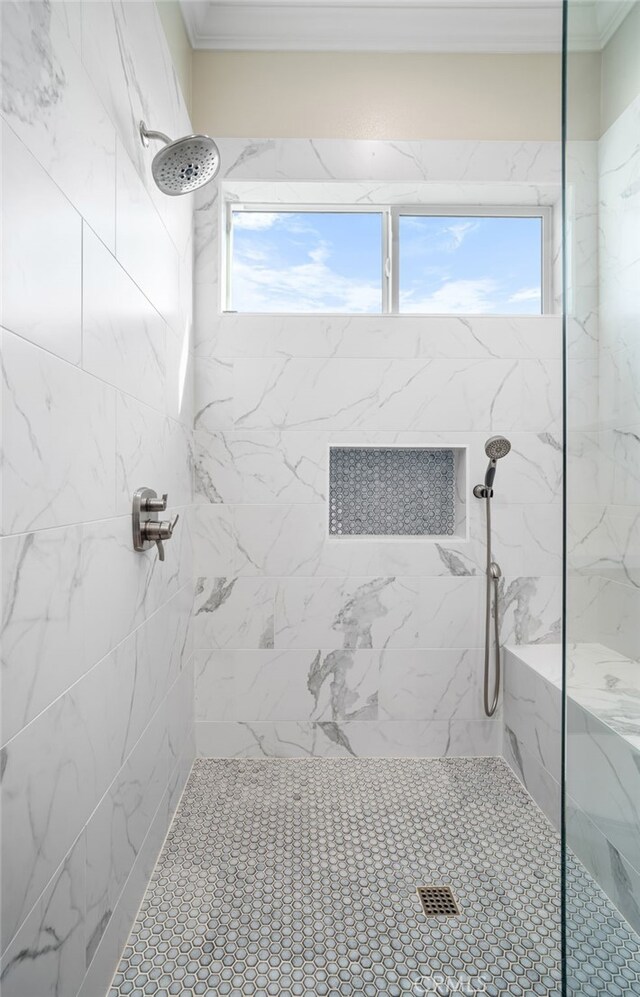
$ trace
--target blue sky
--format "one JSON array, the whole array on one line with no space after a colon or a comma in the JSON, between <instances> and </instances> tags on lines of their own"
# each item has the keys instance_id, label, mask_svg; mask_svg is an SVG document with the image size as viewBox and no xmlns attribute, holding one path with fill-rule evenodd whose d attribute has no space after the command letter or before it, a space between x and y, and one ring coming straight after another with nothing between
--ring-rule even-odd
<instances>
[{"instance_id":1,"label":"blue sky","mask_svg":"<svg viewBox=\"0 0 640 997\"><path fill-rule=\"evenodd\" d=\"M239 311L276 312L336 312L380 314L382 304L381 277L382 216L374 213L264 212L233 212L232 309ZM406 313L540 314L540 271L541 221L537 218L406 216L400 218L400 311Z\"/></svg>"}]
</instances>

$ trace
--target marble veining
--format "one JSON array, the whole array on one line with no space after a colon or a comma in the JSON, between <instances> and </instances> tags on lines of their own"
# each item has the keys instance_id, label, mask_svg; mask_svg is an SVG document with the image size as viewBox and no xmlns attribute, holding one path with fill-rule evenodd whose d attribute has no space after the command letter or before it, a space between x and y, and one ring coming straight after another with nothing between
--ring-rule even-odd
<instances>
[{"instance_id":1,"label":"marble veining","mask_svg":"<svg viewBox=\"0 0 640 997\"><path fill-rule=\"evenodd\" d=\"M175 135L192 131L156 5L36 0L1 4L2 69L3 233L2 428L3 493L1 530L2 640L1 860L2 864L2 993L14 997L98 997L105 992L186 779L194 753L191 608L193 573L188 511L192 501L192 199L163 198L151 179L150 160L139 143L138 118ZM167 492L180 520L162 565L155 550L138 555L131 550L131 492L142 484Z\"/></svg>"},{"instance_id":2,"label":"marble veining","mask_svg":"<svg viewBox=\"0 0 640 997\"><path fill-rule=\"evenodd\" d=\"M568 645L566 666L567 684L567 832L570 845L611 899L637 929L640 924L640 847L640 812L637 801L640 790L640 742L637 718L639 687L637 663L597 643ZM522 781L555 824L559 824L561 761L562 660L560 646L526 646L508 649L505 658L505 754Z\"/></svg>"}]
</instances>

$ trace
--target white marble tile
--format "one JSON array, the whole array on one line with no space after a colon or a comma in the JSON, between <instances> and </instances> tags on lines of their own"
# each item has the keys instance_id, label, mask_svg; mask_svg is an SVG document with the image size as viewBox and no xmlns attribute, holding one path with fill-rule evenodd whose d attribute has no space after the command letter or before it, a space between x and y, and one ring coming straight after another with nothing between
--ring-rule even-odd
<instances>
[{"instance_id":1,"label":"white marble tile","mask_svg":"<svg viewBox=\"0 0 640 997\"><path fill-rule=\"evenodd\" d=\"M636 932L640 929L640 873L629 864L624 857L605 837L569 796L567 800L567 842L570 849L580 860ZM572 891L571 876L566 885L570 895Z\"/></svg>"},{"instance_id":2,"label":"white marble tile","mask_svg":"<svg viewBox=\"0 0 640 997\"><path fill-rule=\"evenodd\" d=\"M377 719L380 654L369 650L341 650L221 650L196 652L195 669L195 716L198 721L248 720L263 721L285 721L312 720L334 722Z\"/></svg>"},{"instance_id":3,"label":"white marble tile","mask_svg":"<svg viewBox=\"0 0 640 997\"><path fill-rule=\"evenodd\" d=\"M485 527L478 508L473 512L470 541L453 538L449 541L437 541L427 538L391 538L369 539L328 536L325 507L311 504L281 505L218 505L197 505L193 513L196 573L205 576L243 575L345 577L478 575L485 572L485 556L482 535ZM560 506L509 507L505 505L494 520L494 553L507 579L559 575L561 568L559 541L561 526Z\"/></svg>"},{"instance_id":4,"label":"white marble tile","mask_svg":"<svg viewBox=\"0 0 640 997\"><path fill-rule=\"evenodd\" d=\"M406 650L387 649L380 655L380 678L379 709L380 719L391 720L476 721L484 718L482 694L483 652L479 649L456 649L439 648L435 649Z\"/></svg>"},{"instance_id":5,"label":"white marble tile","mask_svg":"<svg viewBox=\"0 0 640 997\"><path fill-rule=\"evenodd\" d=\"M191 655L185 662L173 685L166 696L163 708L167 738L168 758L169 818L171 818L194 758L195 750L193 740L194 706L194 677L193 658Z\"/></svg>"},{"instance_id":6,"label":"white marble tile","mask_svg":"<svg viewBox=\"0 0 640 997\"><path fill-rule=\"evenodd\" d=\"M127 878L130 873L167 786L168 774L168 760L166 718L161 710L146 729L90 818L85 830L86 844L86 871L85 894L86 916L86 966L90 963L109 922Z\"/></svg>"},{"instance_id":7,"label":"white marble tile","mask_svg":"<svg viewBox=\"0 0 640 997\"><path fill-rule=\"evenodd\" d=\"M0 567L2 574L2 743L6 742L72 684L89 666L85 645L85 615L87 606L82 585L82 528L73 526L63 529L42 531L1 539Z\"/></svg>"},{"instance_id":8,"label":"white marble tile","mask_svg":"<svg viewBox=\"0 0 640 997\"><path fill-rule=\"evenodd\" d=\"M168 793L166 793L159 806L147 835L138 853L137 858L91 962L78 993L78 997L95 997L106 992L114 973L154 868L168 828Z\"/></svg>"},{"instance_id":9,"label":"white marble tile","mask_svg":"<svg viewBox=\"0 0 640 997\"><path fill-rule=\"evenodd\" d=\"M103 693L90 676L59 699L3 748L2 819L3 894L2 901L2 946L7 946L71 847L97 799L100 763L98 756L101 739L97 715L102 703L94 697Z\"/></svg>"},{"instance_id":10,"label":"white marble tile","mask_svg":"<svg viewBox=\"0 0 640 997\"><path fill-rule=\"evenodd\" d=\"M6 328L72 363L79 363L81 358L82 282L82 226L80 216L10 128L2 121L2 188L3 192L1 280L2 292L2 323Z\"/></svg>"},{"instance_id":11,"label":"white marble tile","mask_svg":"<svg viewBox=\"0 0 640 997\"><path fill-rule=\"evenodd\" d=\"M51 7L52 13L61 18L70 39L77 52L81 53L81 4L76 0L51 0Z\"/></svg>"},{"instance_id":12,"label":"white marble tile","mask_svg":"<svg viewBox=\"0 0 640 997\"><path fill-rule=\"evenodd\" d=\"M507 458L501 460L497 473L493 505L497 507L504 505L550 503L561 501L563 479L561 434L557 432L535 432L527 433L513 432L508 425L504 430L512 445ZM472 483L483 480L486 463L484 448L485 434L474 434L470 438L471 443L470 456Z\"/></svg>"},{"instance_id":13,"label":"white marble tile","mask_svg":"<svg viewBox=\"0 0 640 997\"><path fill-rule=\"evenodd\" d=\"M280 648L363 648L413 647L419 645L418 579L389 577L373 578L348 577L341 579L282 578L278 581L275 608L275 647Z\"/></svg>"},{"instance_id":14,"label":"white marble tile","mask_svg":"<svg viewBox=\"0 0 640 997\"><path fill-rule=\"evenodd\" d=\"M3 397L4 419L4 469L3 524L5 534L107 517L114 514L115 476L115 393L102 382L9 333L2 333L3 372L5 383Z\"/></svg>"},{"instance_id":15,"label":"white marble tile","mask_svg":"<svg viewBox=\"0 0 640 997\"><path fill-rule=\"evenodd\" d=\"M115 242L115 133L104 107L87 81L79 56L70 40L62 18L53 15L47 3L2 3L3 66L2 111L10 126L106 245L113 249Z\"/></svg>"},{"instance_id":16,"label":"white marble tile","mask_svg":"<svg viewBox=\"0 0 640 997\"><path fill-rule=\"evenodd\" d=\"M233 539L233 529L232 508L224 505L197 505L189 510L189 528L194 548L193 571L196 577L234 577L237 573L233 555L234 544Z\"/></svg>"},{"instance_id":17,"label":"white marble tile","mask_svg":"<svg viewBox=\"0 0 640 997\"><path fill-rule=\"evenodd\" d=\"M429 141L415 142L319 140L308 139L257 143L250 140L229 140L229 152L240 146L235 159L225 171L226 176L268 179L344 180L413 181L477 182L506 180L557 184L560 179L560 144L556 142L464 141ZM227 152L227 141L222 146Z\"/></svg>"},{"instance_id":18,"label":"white marble tile","mask_svg":"<svg viewBox=\"0 0 640 997\"><path fill-rule=\"evenodd\" d=\"M502 730L499 722L486 721L442 721L326 723L316 724L308 722L232 723L196 722L196 746L199 757L347 757L351 756L374 757L434 757L499 754Z\"/></svg>"},{"instance_id":19,"label":"white marble tile","mask_svg":"<svg viewBox=\"0 0 640 997\"><path fill-rule=\"evenodd\" d=\"M170 418L180 421L191 429L193 424L194 394L194 365L191 350L191 336L192 330L190 318L187 317L180 332L176 332L166 325L166 375L164 404L166 413Z\"/></svg>"},{"instance_id":20,"label":"white marble tile","mask_svg":"<svg viewBox=\"0 0 640 997\"><path fill-rule=\"evenodd\" d=\"M636 659L630 659L599 643L589 644L568 645L566 653L566 687L569 698L586 713L595 717L640 752L640 724L638 720L638 705L640 701L640 671Z\"/></svg>"},{"instance_id":21,"label":"white marble tile","mask_svg":"<svg viewBox=\"0 0 640 997\"><path fill-rule=\"evenodd\" d=\"M146 189L122 145L118 142L117 151L116 251L118 261L141 289L151 303L177 333L181 329L179 255Z\"/></svg>"},{"instance_id":22,"label":"white marble tile","mask_svg":"<svg viewBox=\"0 0 640 997\"><path fill-rule=\"evenodd\" d=\"M567 354L570 360L577 359L597 358L599 342L599 305L597 288L581 286L573 289L573 298L567 318Z\"/></svg>"},{"instance_id":23,"label":"white marble tile","mask_svg":"<svg viewBox=\"0 0 640 997\"><path fill-rule=\"evenodd\" d=\"M562 753L561 744L562 701L560 688L521 660L517 648L504 650L504 676L503 695L505 728L512 732L520 745L527 749L533 760L559 782L560 778ZM555 653L560 667L560 649Z\"/></svg>"},{"instance_id":24,"label":"white marble tile","mask_svg":"<svg viewBox=\"0 0 640 997\"><path fill-rule=\"evenodd\" d=\"M192 132L160 18L154 3L105 3L100 0L82 2L82 54L84 67L116 127L118 136L162 217L178 249L182 248L188 236L191 225L192 197L170 198L162 194L154 184L151 172L152 158L161 145L152 142L147 150L141 144L138 128L141 119L152 129L163 131L175 138Z\"/></svg>"},{"instance_id":25,"label":"white marble tile","mask_svg":"<svg viewBox=\"0 0 640 997\"><path fill-rule=\"evenodd\" d=\"M560 413L560 367L556 361L530 360L442 360L424 361L402 360L260 360L238 359L233 362L233 409L236 428L271 429L359 429L444 431L449 430L502 431L505 426L523 431L557 431Z\"/></svg>"},{"instance_id":26,"label":"white marble tile","mask_svg":"<svg viewBox=\"0 0 640 997\"><path fill-rule=\"evenodd\" d=\"M83 286L82 290L83 326L83 368L103 380L155 408L164 411L167 373L166 324L112 255L86 225L83 237Z\"/></svg>"},{"instance_id":27,"label":"white marble tile","mask_svg":"<svg viewBox=\"0 0 640 997\"><path fill-rule=\"evenodd\" d=\"M426 447L453 446L463 450L467 466L457 475L461 501L466 501L466 484L484 480L487 463L485 451L486 432L345 430L284 431L262 430L219 431L211 429L205 432L195 430L196 496L200 501L238 503L319 502L324 500L327 488L329 451L332 446L368 447ZM562 494L562 448L559 436L548 432L508 432L512 447L507 460L501 461L494 499L494 507L559 502ZM212 367L213 381L220 388L228 376L227 366L220 366L220 378ZM472 498L471 509L483 514L482 504Z\"/></svg>"},{"instance_id":28,"label":"white marble tile","mask_svg":"<svg viewBox=\"0 0 640 997\"><path fill-rule=\"evenodd\" d=\"M6 873L3 900L3 927L5 942L9 940L54 872L93 809L125 761L151 717L160 706L179 671L187 639L188 615L180 605L180 595L144 624L15 737L3 749L5 768L2 786L3 816L3 851Z\"/></svg>"},{"instance_id":29,"label":"white marble tile","mask_svg":"<svg viewBox=\"0 0 640 997\"><path fill-rule=\"evenodd\" d=\"M590 590L598 597L593 621L597 629L586 636L576 637L576 640L599 642L627 658L636 661L640 660L640 592L635 584L597 576Z\"/></svg>"},{"instance_id":30,"label":"white marble tile","mask_svg":"<svg viewBox=\"0 0 640 997\"><path fill-rule=\"evenodd\" d=\"M276 580L250 577L208 578L199 576L195 582L192 628L194 643L197 648L238 648L253 649L274 647L274 624Z\"/></svg>"},{"instance_id":31,"label":"white marble tile","mask_svg":"<svg viewBox=\"0 0 640 997\"><path fill-rule=\"evenodd\" d=\"M525 576L529 577L546 576L560 576L562 572L562 506L558 504L536 504L517 506L510 506L505 503L501 508L495 510L492 518L493 546L494 555L506 577Z\"/></svg>"},{"instance_id":32,"label":"white marble tile","mask_svg":"<svg viewBox=\"0 0 640 997\"><path fill-rule=\"evenodd\" d=\"M160 708L171 686L188 659L188 619L183 594L179 594L111 652L110 668L112 673L112 684L108 687L105 708L113 707L113 725L121 723L120 710L124 711L126 728L115 736L113 756L119 764L110 773L111 778L123 763L156 710Z\"/></svg>"},{"instance_id":33,"label":"white marble tile","mask_svg":"<svg viewBox=\"0 0 640 997\"><path fill-rule=\"evenodd\" d=\"M298 433L256 432L248 430L244 432L208 432L196 431L194 445L195 497L197 501L241 503L302 502L319 502L325 499L328 474L328 443L325 433Z\"/></svg>"},{"instance_id":34,"label":"white marble tile","mask_svg":"<svg viewBox=\"0 0 640 997\"><path fill-rule=\"evenodd\" d=\"M195 363L194 378L194 427L195 431L204 430L212 434L225 430L234 429L233 412L233 362L215 359L197 359Z\"/></svg>"},{"instance_id":35,"label":"white marble tile","mask_svg":"<svg viewBox=\"0 0 640 997\"><path fill-rule=\"evenodd\" d=\"M530 317L440 316L334 316L261 315L222 313L216 322L210 322L201 330L196 349L199 357L251 357L404 358L463 359L559 357L561 350L561 325L559 316ZM207 255L205 264L210 268L214 262Z\"/></svg>"},{"instance_id":36,"label":"white marble tile","mask_svg":"<svg viewBox=\"0 0 640 997\"><path fill-rule=\"evenodd\" d=\"M559 830L561 808L560 785L519 740L514 732L508 726L505 730L503 753L506 760L540 808L546 815L552 824Z\"/></svg>"},{"instance_id":37,"label":"white marble tile","mask_svg":"<svg viewBox=\"0 0 640 997\"><path fill-rule=\"evenodd\" d=\"M585 505L572 506L572 514L568 522L568 557L572 569L597 574L637 587L640 579L640 537L637 510L632 506Z\"/></svg>"},{"instance_id":38,"label":"white marble tile","mask_svg":"<svg viewBox=\"0 0 640 997\"><path fill-rule=\"evenodd\" d=\"M613 504L637 506L640 502L640 474L638 470L638 462L640 455L640 423L603 428L595 437L594 447L599 470L598 493L601 500Z\"/></svg>"},{"instance_id":39,"label":"white marble tile","mask_svg":"<svg viewBox=\"0 0 640 997\"><path fill-rule=\"evenodd\" d=\"M84 901L85 842L82 833L69 853L56 871L19 931L3 955L1 964L2 992L5 997L25 997L36 994L40 997L75 997L84 976L84 938L85 924Z\"/></svg>"},{"instance_id":40,"label":"white marble tile","mask_svg":"<svg viewBox=\"0 0 640 997\"><path fill-rule=\"evenodd\" d=\"M195 574L206 576L242 575L343 577L425 575L472 575L484 570L484 552L479 541L434 542L427 539L394 539L366 540L347 538L329 538L325 506L299 505L260 506L197 505L192 512ZM514 574L521 573L521 549L515 543Z\"/></svg>"},{"instance_id":41,"label":"white marble tile","mask_svg":"<svg viewBox=\"0 0 640 997\"><path fill-rule=\"evenodd\" d=\"M597 642L600 636L599 623L599 614L601 606L601 589L608 580L595 576L571 572L567 575L567 603L566 626L567 640L573 643L588 643ZM615 648L615 644L609 645Z\"/></svg>"},{"instance_id":42,"label":"white marble tile","mask_svg":"<svg viewBox=\"0 0 640 997\"><path fill-rule=\"evenodd\" d=\"M640 865L640 768L638 764L638 748L593 715L570 701L568 709L567 783L571 796L577 805L635 869Z\"/></svg>"},{"instance_id":43,"label":"white marble tile","mask_svg":"<svg viewBox=\"0 0 640 997\"><path fill-rule=\"evenodd\" d=\"M485 575L479 571L475 575L440 577L426 577L419 579L419 646L426 648L471 648L480 647L484 640L483 620L485 593Z\"/></svg>"},{"instance_id":44,"label":"white marble tile","mask_svg":"<svg viewBox=\"0 0 640 997\"><path fill-rule=\"evenodd\" d=\"M191 500L191 458L190 435L187 427L126 395L119 394L117 400L117 512L123 515L130 512L134 492L141 487L152 487L160 494L169 493L167 516L176 508L189 504Z\"/></svg>"},{"instance_id":45,"label":"white marble tile","mask_svg":"<svg viewBox=\"0 0 640 997\"><path fill-rule=\"evenodd\" d=\"M194 240L194 282L198 288L197 297L204 286L217 289L219 272L219 253L221 226L221 212L220 181L217 180L198 189L194 194L193 232ZM208 325L202 325L202 333L210 331ZM216 314L217 308L210 317L220 318ZM211 321L211 326L218 323Z\"/></svg>"},{"instance_id":46,"label":"white marble tile","mask_svg":"<svg viewBox=\"0 0 640 997\"><path fill-rule=\"evenodd\" d=\"M159 562L155 549L141 553L132 551L131 518L127 516L89 524L83 530L83 594L89 607L101 606L101 613L92 613L87 617L86 630L87 653L90 661L95 662L111 650L158 609L167 599L178 591L178 581L174 568L169 568L174 559L176 548L167 544L167 560L164 565Z\"/></svg>"},{"instance_id":47,"label":"white marble tile","mask_svg":"<svg viewBox=\"0 0 640 997\"><path fill-rule=\"evenodd\" d=\"M501 642L519 645L546 643L556 644L561 640L562 626L562 576L502 578L500 582L500 608L499 613ZM484 610L481 610L480 619L484 620Z\"/></svg>"}]
</instances>

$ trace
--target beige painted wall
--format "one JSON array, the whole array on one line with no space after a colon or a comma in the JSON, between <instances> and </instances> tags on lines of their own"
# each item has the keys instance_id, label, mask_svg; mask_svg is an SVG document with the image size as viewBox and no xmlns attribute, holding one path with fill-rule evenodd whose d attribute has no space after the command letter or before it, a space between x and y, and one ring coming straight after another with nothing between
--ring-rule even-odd
<instances>
[{"instance_id":1,"label":"beige painted wall","mask_svg":"<svg viewBox=\"0 0 640 997\"><path fill-rule=\"evenodd\" d=\"M571 52L568 58L568 125L567 132L569 140L597 140L600 136L601 76L601 57L599 52Z\"/></svg>"},{"instance_id":2,"label":"beige painted wall","mask_svg":"<svg viewBox=\"0 0 640 997\"><path fill-rule=\"evenodd\" d=\"M401 140L440 139L465 139L558 140L560 136L561 95L561 66L559 56L548 54L512 55L248 52L193 52L193 122L197 130L226 137L332 138ZM595 132L581 137L596 137L592 109L583 114L581 127Z\"/></svg>"},{"instance_id":3,"label":"beige painted wall","mask_svg":"<svg viewBox=\"0 0 640 997\"><path fill-rule=\"evenodd\" d=\"M156 0L157 5L185 102L189 115L192 110L192 57L193 53L180 8L178 0Z\"/></svg>"},{"instance_id":4,"label":"beige painted wall","mask_svg":"<svg viewBox=\"0 0 640 997\"><path fill-rule=\"evenodd\" d=\"M601 129L603 134L640 92L640 3L636 3L602 52L602 70Z\"/></svg>"}]
</instances>

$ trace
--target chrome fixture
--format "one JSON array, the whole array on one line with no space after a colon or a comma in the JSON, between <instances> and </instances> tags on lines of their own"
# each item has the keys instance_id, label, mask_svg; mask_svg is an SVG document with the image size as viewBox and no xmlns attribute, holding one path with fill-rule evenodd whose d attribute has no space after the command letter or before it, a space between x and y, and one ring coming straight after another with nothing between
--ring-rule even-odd
<instances>
[{"instance_id":1,"label":"chrome fixture","mask_svg":"<svg viewBox=\"0 0 640 997\"><path fill-rule=\"evenodd\" d=\"M486 507L486 548L487 554L486 585L485 640L484 676L484 707L486 715L490 717L495 713L499 699L501 676L501 660L499 636L499 619L498 606L501 569L492 557L491 502L497 464L497 460L507 455L512 447L510 441L503 436L494 436L487 440L484 451L490 460L485 475L484 483L474 487L473 492L475 497L485 499ZM494 633L495 647L494 655L495 669L493 695L489 698L492 595L493 599Z\"/></svg>"},{"instance_id":2,"label":"chrome fixture","mask_svg":"<svg viewBox=\"0 0 640 997\"><path fill-rule=\"evenodd\" d=\"M144 122L140 120L139 131L143 146L148 147L150 139L161 141L166 144L155 156L152 162L152 175L159 189L168 196L176 196L193 191L214 179L220 169L220 156L218 148L213 139L208 136L200 134L190 135L173 141L165 134L158 131L148 130Z\"/></svg>"},{"instance_id":3,"label":"chrome fixture","mask_svg":"<svg viewBox=\"0 0 640 997\"><path fill-rule=\"evenodd\" d=\"M146 551L156 544L158 549L158 556L160 561L164 561L165 557L163 541L171 538L179 518L178 514L172 522L158 520L158 513L166 510L168 498L166 492L162 497L158 497L156 492L150 488L142 487L134 493L132 515L133 544L135 551Z\"/></svg>"}]
</instances>

